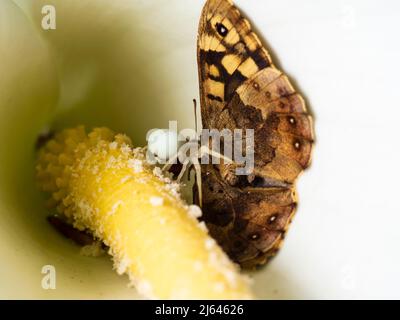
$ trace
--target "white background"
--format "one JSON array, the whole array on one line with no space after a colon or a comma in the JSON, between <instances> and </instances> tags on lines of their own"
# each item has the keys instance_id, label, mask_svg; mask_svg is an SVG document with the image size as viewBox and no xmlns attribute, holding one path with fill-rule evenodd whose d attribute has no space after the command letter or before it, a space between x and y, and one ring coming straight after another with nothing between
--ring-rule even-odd
<instances>
[{"instance_id":1,"label":"white background","mask_svg":"<svg viewBox=\"0 0 400 320\"><path fill-rule=\"evenodd\" d=\"M262 32L282 68L293 78L308 101L314 115L317 141L311 169L299 180L300 207L285 245L280 255L268 268L268 276L263 283L269 291L277 290L276 295L283 298L400 298L400 208L398 182L400 178L399 126L400 114L399 63L400 49L398 34L400 27L400 4L395 1L287 1L237 1Z\"/></svg>"}]
</instances>

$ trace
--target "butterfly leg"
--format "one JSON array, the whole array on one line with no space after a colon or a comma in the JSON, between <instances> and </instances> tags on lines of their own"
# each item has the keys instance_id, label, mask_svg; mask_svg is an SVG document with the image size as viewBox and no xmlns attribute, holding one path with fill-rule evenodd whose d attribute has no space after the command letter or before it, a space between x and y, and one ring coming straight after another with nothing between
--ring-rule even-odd
<instances>
[{"instance_id":1,"label":"butterfly leg","mask_svg":"<svg viewBox=\"0 0 400 320\"><path fill-rule=\"evenodd\" d=\"M183 166L180 173L179 172L179 176L177 178L178 183L182 178L185 173L190 162L190 159L187 160L185 160L185 163L184 161Z\"/></svg>"},{"instance_id":2,"label":"butterfly leg","mask_svg":"<svg viewBox=\"0 0 400 320\"><path fill-rule=\"evenodd\" d=\"M198 192L199 200L199 206L202 207L202 182L201 171L201 167L199 162L197 158L196 158L192 160L193 165L195 169L195 175Z\"/></svg>"}]
</instances>

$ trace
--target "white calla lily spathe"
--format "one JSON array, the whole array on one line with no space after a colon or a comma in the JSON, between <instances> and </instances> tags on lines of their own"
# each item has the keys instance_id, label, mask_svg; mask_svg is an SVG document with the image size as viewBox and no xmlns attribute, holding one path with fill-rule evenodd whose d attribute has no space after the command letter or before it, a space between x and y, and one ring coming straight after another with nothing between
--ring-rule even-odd
<instances>
[{"instance_id":1,"label":"white calla lily spathe","mask_svg":"<svg viewBox=\"0 0 400 320\"><path fill-rule=\"evenodd\" d=\"M112 270L112 265L108 257L93 259L79 255L79 249L63 239L46 222L42 196L37 190L34 180L34 145L39 133L50 124L55 128L83 124L90 126L107 126L130 135L135 143L144 145L147 129L165 126L172 117L184 126L191 126L193 122L192 100L197 94L197 77L195 47L196 27L179 34L179 42L171 29L196 21L202 3L196 5L198 10L189 10L190 14L171 17L167 25L162 27L161 16L167 16L168 6L157 6L158 1L52 1L56 9L57 30L45 30L41 29L42 9L48 2L39 0L1 0L0 5L0 175L0 250L3 262L0 274L0 297L13 298L136 298L135 290L126 288L127 279L121 279ZM42 285L42 268L48 265L54 265L57 275L56 290L43 290ZM188 67L177 71L174 67L178 62ZM175 41L175 51L171 51L170 42ZM187 7L183 1L172 1Z\"/></svg>"}]
</instances>

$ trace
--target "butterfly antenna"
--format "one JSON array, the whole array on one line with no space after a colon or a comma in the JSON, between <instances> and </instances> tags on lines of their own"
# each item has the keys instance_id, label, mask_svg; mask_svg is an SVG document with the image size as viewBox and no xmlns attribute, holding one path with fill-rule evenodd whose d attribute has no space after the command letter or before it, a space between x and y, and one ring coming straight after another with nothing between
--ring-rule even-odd
<instances>
[{"instance_id":1,"label":"butterfly antenna","mask_svg":"<svg viewBox=\"0 0 400 320\"><path fill-rule=\"evenodd\" d=\"M196 99L193 99L194 112L195 122L195 131L197 135L197 129L198 131L197 124L197 103Z\"/></svg>"}]
</instances>

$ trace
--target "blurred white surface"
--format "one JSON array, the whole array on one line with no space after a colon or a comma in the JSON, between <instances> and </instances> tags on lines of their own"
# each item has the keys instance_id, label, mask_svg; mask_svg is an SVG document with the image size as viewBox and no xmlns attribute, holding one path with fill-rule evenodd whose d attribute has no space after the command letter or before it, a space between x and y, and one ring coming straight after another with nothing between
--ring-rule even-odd
<instances>
[{"instance_id":1,"label":"blurred white surface","mask_svg":"<svg viewBox=\"0 0 400 320\"><path fill-rule=\"evenodd\" d=\"M400 28L400 3L393 0L304 1L284 0L278 1L236 0L237 4L250 19L277 63L291 78L306 98L314 115L317 140L312 167L300 178L298 186L300 205L282 250L266 268L254 274L254 285L259 298L300 298L400 298L400 203L398 199L400 152L399 147L400 92L398 88L400 69L400 43L397 39ZM144 143L144 133L151 128L168 126L168 120L178 120L182 128L193 127L192 98L198 98L197 68L195 52L197 25L203 1L191 0L123 0L113 1L53 0L57 10L57 30L40 31L41 7L48 3L44 0L14 0L22 9L17 8L11 0L2 0L0 4L0 56L10 72L0 74L0 124L24 121L26 129L14 143L21 146L23 141L33 142L34 135L45 122L53 118L57 127L82 123L89 125L107 125L130 134L136 143ZM0 252L3 264L0 268L0 298L132 298L136 296L133 289L126 289L126 279L117 277L111 269L111 263L106 259L97 260L78 256L78 249L58 236L45 222L41 201L37 200L18 207L17 202L24 203L24 194L34 193L33 181L20 180L20 189L10 185L11 179L1 179L0 216ZM56 290L45 291L40 287L41 265L56 264L59 282ZM0 170L18 171L23 166L29 174L31 161L19 166L14 164ZM33 113L28 120L18 120L9 112L10 108L25 115ZM11 76L17 65L28 75L19 79ZM2 143L10 131L0 130ZM7 88L18 88L13 97ZM9 146L3 144L0 151L4 154ZM30 67L39 65L41 72ZM10 47L11 39L18 44ZM28 200L40 198L34 194ZM3 193L10 188L18 190ZM7 163L2 158L1 167Z\"/></svg>"}]
</instances>

